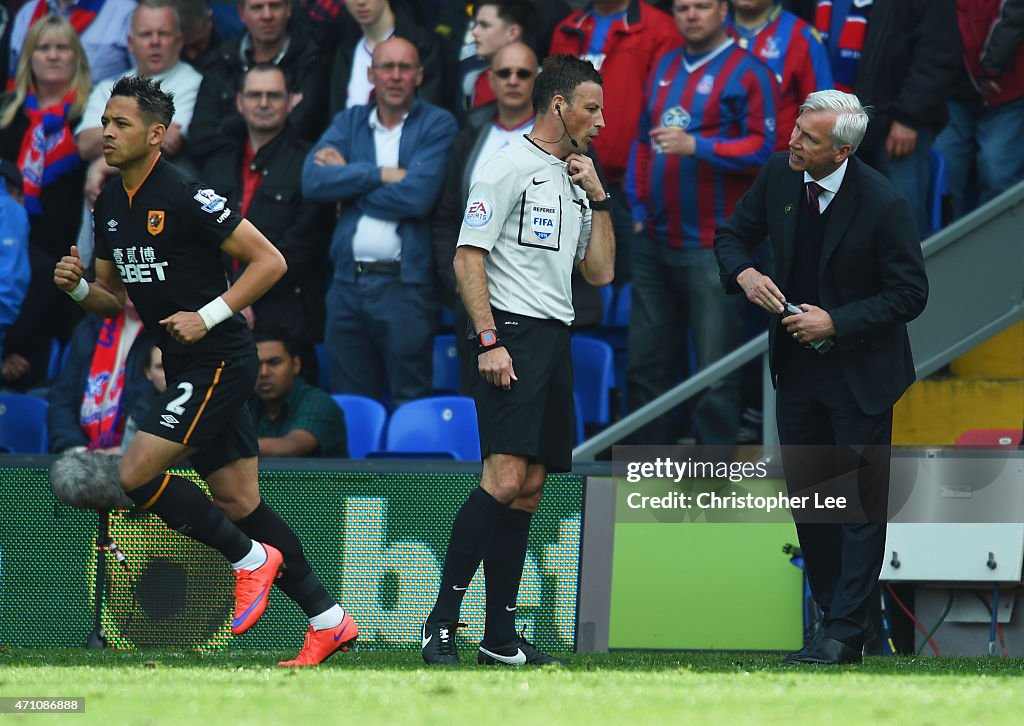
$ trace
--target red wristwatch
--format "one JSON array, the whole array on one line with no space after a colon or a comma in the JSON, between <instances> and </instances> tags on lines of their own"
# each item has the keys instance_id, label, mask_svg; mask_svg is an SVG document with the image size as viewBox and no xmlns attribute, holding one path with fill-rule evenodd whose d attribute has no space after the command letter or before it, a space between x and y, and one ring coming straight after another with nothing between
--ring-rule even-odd
<instances>
[{"instance_id":1,"label":"red wristwatch","mask_svg":"<svg viewBox=\"0 0 1024 726\"><path fill-rule=\"evenodd\" d=\"M486 329L481 331L477 334L478 342L478 354L485 352L500 345L500 339L495 329Z\"/></svg>"}]
</instances>

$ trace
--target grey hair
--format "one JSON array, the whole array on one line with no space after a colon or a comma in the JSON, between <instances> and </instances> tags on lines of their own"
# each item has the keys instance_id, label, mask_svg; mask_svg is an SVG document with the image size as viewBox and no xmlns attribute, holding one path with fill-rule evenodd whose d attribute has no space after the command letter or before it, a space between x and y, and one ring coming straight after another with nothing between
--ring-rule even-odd
<instances>
[{"instance_id":1,"label":"grey hair","mask_svg":"<svg viewBox=\"0 0 1024 726\"><path fill-rule=\"evenodd\" d=\"M180 4L177 0L138 0L137 5L132 14L133 23L136 14L140 8L145 7L152 9L168 8L174 13L178 36L182 35L183 29L183 22Z\"/></svg>"},{"instance_id":2,"label":"grey hair","mask_svg":"<svg viewBox=\"0 0 1024 726\"><path fill-rule=\"evenodd\" d=\"M867 112L856 95L832 89L811 92L800 107L799 111L831 112L836 114L836 120L830 135L833 148L838 149L845 145L850 145L853 153L857 150L865 135L869 120Z\"/></svg>"}]
</instances>

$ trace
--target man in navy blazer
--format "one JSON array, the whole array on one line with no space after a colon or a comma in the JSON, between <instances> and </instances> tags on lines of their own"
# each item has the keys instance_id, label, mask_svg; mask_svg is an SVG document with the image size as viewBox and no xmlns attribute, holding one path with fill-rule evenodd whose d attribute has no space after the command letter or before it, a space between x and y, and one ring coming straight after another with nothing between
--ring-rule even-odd
<instances>
[{"instance_id":1,"label":"man in navy blazer","mask_svg":"<svg viewBox=\"0 0 1024 726\"><path fill-rule=\"evenodd\" d=\"M772 380L777 389L777 420L787 485L791 492L821 486L849 473L856 481L860 509L824 521L798 515L797 529L814 598L823 612L822 625L811 644L787 657L788 663L825 664L860 662L862 646L871 633L869 614L883 558L893 405L916 378L906 325L924 310L929 286L911 208L885 177L853 156L866 131L869 119L856 96L831 89L810 94L801 107L788 152L772 156L727 222L717 230L714 246L726 292L744 293L749 301L773 314L769 337ZM758 270L752 250L768 236L776 264L771 277ZM801 313L786 312L787 304L797 305Z\"/></svg>"}]
</instances>

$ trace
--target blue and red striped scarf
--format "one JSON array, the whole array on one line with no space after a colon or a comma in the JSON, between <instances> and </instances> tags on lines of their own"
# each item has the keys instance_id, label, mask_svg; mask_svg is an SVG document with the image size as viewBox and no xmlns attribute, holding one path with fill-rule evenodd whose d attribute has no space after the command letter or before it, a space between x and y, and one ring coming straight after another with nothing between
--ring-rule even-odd
<instances>
[{"instance_id":1,"label":"blue and red striped scarf","mask_svg":"<svg viewBox=\"0 0 1024 726\"><path fill-rule=\"evenodd\" d=\"M814 26L821 36L829 52L835 88L853 94L859 64L865 41L867 28L873 3L869 0L818 0L816 9Z\"/></svg>"},{"instance_id":2,"label":"blue and red striped scarf","mask_svg":"<svg viewBox=\"0 0 1024 726\"><path fill-rule=\"evenodd\" d=\"M25 99L24 109L29 121L29 127L23 137L17 164L22 173L26 211L31 215L39 215L43 213L40 201L41 190L63 175L78 168L81 163L77 146L68 121L68 115L76 97L76 93L73 88L59 103L40 109L35 93L30 92Z\"/></svg>"},{"instance_id":3,"label":"blue and red striped scarf","mask_svg":"<svg viewBox=\"0 0 1024 726\"><path fill-rule=\"evenodd\" d=\"M120 445L124 428L124 413L122 405L127 354L142 328L141 324L133 324L126 330L126 314L123 310L117 317L105 319L97 339L87 379L80 412L80 425L88 440L88 449L102 449ZM131 340L125 340L122 346L122 336L131 335ZM118 358L121 350L124 357Z\"/></svg>"}]
</instances>

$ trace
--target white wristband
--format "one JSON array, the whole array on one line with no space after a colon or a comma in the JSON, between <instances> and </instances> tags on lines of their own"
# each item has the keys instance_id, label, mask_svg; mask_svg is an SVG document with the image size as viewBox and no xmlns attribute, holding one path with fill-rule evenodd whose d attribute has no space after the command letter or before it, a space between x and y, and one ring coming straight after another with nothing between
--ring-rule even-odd
<instances>
[{"instance_id":1,"label":"white wristband","mask_svg":"<svg viewBox=\"0 0 1024 726\"><path fill-rule=\"evenodd\" d=\"M67 293L74 301L78 302L84 300L88 295L90 291L90 284L83 278L80 279L75 289Z\"/></svg>"},{"instance_id":2,"label":"white wristband","mask_svg":"<svg viewBox=\"0 0 1024 726\"><path fill-rule=\"evenodd\" d=\"M220 323L232 317L234 313L222 297L218 296L197 311L206 326L208 331Z\"/></svg>"}]
</instances>

